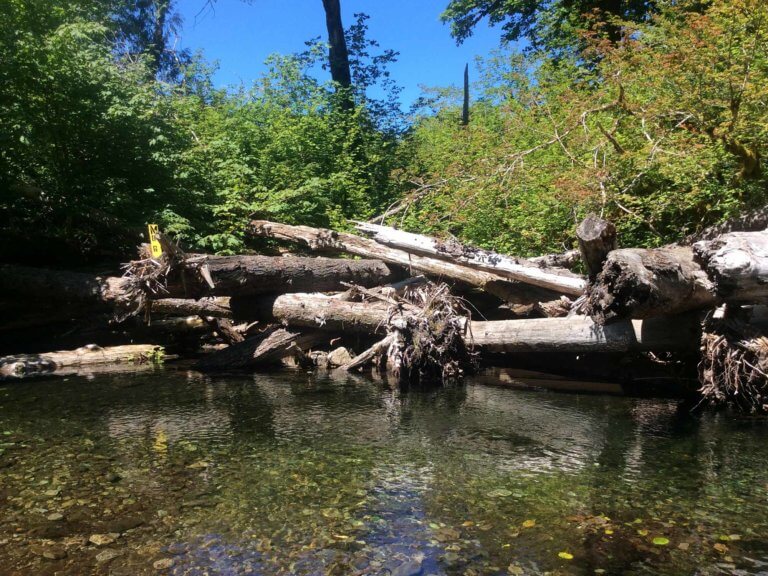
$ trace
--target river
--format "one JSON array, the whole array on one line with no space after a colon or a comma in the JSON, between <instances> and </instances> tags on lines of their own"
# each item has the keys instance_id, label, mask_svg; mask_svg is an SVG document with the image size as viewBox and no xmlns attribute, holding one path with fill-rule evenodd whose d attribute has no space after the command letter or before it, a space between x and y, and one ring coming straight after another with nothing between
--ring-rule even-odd
<instances>
[{"instance_id":1,"label":"river","mask_svg":"<svg viewBox=\"0 0 768 576\"><path fill-rule=\"evenodd\" d=\"M571 574L768 574L768 422L721 411L692 414L674 401L493 387L472 379L436 390L394 392L370 378L286 371L266 374L211 377L172 368L128 374L2 384L0 390L0 574L200 574L392 575Z\"/></svg>"}]
</instances>

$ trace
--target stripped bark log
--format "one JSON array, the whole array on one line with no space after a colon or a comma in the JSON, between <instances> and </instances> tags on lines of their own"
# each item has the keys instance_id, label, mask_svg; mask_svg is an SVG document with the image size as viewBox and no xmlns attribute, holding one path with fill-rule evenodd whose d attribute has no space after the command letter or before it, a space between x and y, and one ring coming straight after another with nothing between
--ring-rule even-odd
<instances>
[{"instance_id":1,"label":"stripped bark log","mask_svg":"<svg viewBox=\"0 0 768 576\"><path fill-rule=\"evenodd\" d=\"M612 223L590 213L579 225L576 232L581 256L589 275L592 280L601 270L608 253L618 248L616 228Z\"/></svg>"},{"instance_id":2,"label":"stripped bark log","mask_svg":"<svg viewBox=\"0 0 768 576\"><path fill-rule=\"evenodd\" d=\"M740 302L759 303L768 302L768 232L757 233L735 232L723 235L713 240L697 242L693 247L696 258L714 283L718 296L727 302Z\"/></svg>"},{"instance_id":3,"label":"stripped bark log","mask_svg":"<svg viewBox=\"0 0 768 576\"><path fill-rule=\"evenodd\" d=\"M395 334L391 334L376 343L365 351L354 358L346 364L340 367L339 369L345 371L350 371L363 366L377 357L383 355L395 339Z\"/></svg>"},{"instance_id":4,"label":"stripped bark log","mask_svg":"<svg viewBox=\"0 0 768 576\"><path fill-rule=\"evenodd\" d=\"M697 348L699 325L697 315L674 318L662 318L644 322L626 321L603 327L586 317L578 317L491 321L473 321L469 323L467 341L484 350L496 352L553 351L584 352L617 352L635 350L688 350ZM348 332L384 335L387 331L387 324L405 320L409 311L388 306L344 301L317 294L289 294L262 301L261 311L265 318L277 319L291 327L305 327L334 332Z\"/></svg>"},{"instance_id":5,"label":"stripped bark log","mask_svg":"<svg viewBox=\"0 0 768 576\"><path fill-rule=\"evenodd\" d=\"M454 240L443 242L428 236L409 233L389 227L374 224L359 222L355 227L360 231L372 236L376 242L409 252L415 252L460 263L470 268L497 274L509 280L517 281L566 294L580 295L585 287L584 279L565 270L547 269L523 259L503 255L462 244Z\"/></svg>"},{"instance_id":6,"label":"stripped bark log","mask_svg":"<svg viewBox=\"0 0 768 576\"><path fill-rule=\"evenodd\" d=\"M0 377L11 378L21 378L35 375L52 374L65 368L112 364L130 363L135 364L154 362L162 357L163 351L161 346L140 344L102 348L94 345L85 346L72 351L62 351L39 354L19 355L7 356L0 358Z\"/></svg>"},{"instance_id":7,"label":"stripped bark log","mask_svg":"<svg viewBox=\"0 0 768 576\"><path fill-rule=\"evenodd\" d=\"M291 353L291 349L296 346L303 348L328 340L328 334L312 330L301 332L273 326L260 334L205 357L196 364L196 368L202 371L217 371L242 369L255 366L276 363Z\"/></svg>"},{"instance_id":8,"label":"stripped bark log","mask_svg":"<svg viewBox=\"0 0 768 576\"><path fill-rule=\"evenodd\" d=\"M530 303L530 288L523 284L511 282L506 278L498 274L473 269L465 266L388 247L369 239L349 234L303 226L294 226L265 221L252 221L251 232L257 236L299 243L317 251L344 252L370 258L375 258L438 278L446 278L481 288L504 301L515 303ZM540 299L545 301L557 298L558 293L542 290ZM521 288L524 294L521 298Z\"/></svg>"}]
</instances>

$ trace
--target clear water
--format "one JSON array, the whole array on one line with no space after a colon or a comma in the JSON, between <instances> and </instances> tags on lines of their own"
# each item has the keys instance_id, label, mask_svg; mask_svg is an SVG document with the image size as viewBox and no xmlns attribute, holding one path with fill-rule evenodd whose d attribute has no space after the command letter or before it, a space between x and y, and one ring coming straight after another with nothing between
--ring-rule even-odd
<instances>
[{"instance_id":1,"label":"clear water","mask_svg":"<svg viewBox=\"0 0 768 576\"><path fill-rule=\"evenodd\" d=\"M768 423L722 412L691 416L671 401L516 390L468 383L435 391L395 393L368 379L289 372L209 378L191 372L167 371L0 385L0 574L389 574L393 575L570 574L768 574Z\"/></svg>"}]
</instances>

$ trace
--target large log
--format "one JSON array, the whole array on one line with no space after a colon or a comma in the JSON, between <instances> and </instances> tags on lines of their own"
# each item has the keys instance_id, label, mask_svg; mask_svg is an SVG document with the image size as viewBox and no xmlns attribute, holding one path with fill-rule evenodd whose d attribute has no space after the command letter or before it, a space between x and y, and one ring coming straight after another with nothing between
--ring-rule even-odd
<instances>
[{"instance_id":1,"label":"large log","mask_svg":"<svg viewBox=\"0 0 768 576\"><path fill-rule=\"evenodd\" d=\"M202 298L198 300L192 299L169 298L152 301L149 305L149 311L151 315L176 316L181 315L188 316L193 315L217 318L232 318L232 313L230 306L230 299L227 297L218 297L216 298Z\"/></svg>"},{"instance_id":2,"label":"large log","mask_svg":"<svg viewBox=\"0 0 768 576\"><path fill-rule=\"evenodd\" d=\"M647 318L657 316L672 315L686 311L714 306L718 302L714 287L707 275L694 260L692 251L688 248L663 248L650 250L642 249L620 249L610 253L600 273L590 288L586 310L590 316L601 324L623 318Z\"/></svg>"},{"instance_id":3,"label":"large log","mask_svg":"<svg viewBox=\"0 0 768 576\"><path fill-rule=\"evenodd\" d=\"M476 321L469 322L467 340L485 351L500 352L553 351L586 352L618 352L634 350L695 350L698 346L699 323L698 316L656 319L651 321L624 321L603 327L584 315L565 318L553 318L522 320ZM349 302L317 294L289 294L263 300L260 310L264 319L280 320L291 329L303 327L339 333L361 333L375 335L385 335L388 322L402 322L411 311L381 304Z\"/></svg>"},{"instance_id":4,"label":"large log","mask_svg":"<svg viewBox=\"0 0 768 576\"><path fill-rule=\"evenodd\" d=\"M188 272L205 270L205 274L185 274L183 283L180 278L168 288L172 295L200 296L204 295L231 296L255 295L259 294L314 291L321 292L344 290L347 283L370 287L391 282L398 277L387 265L378 260L358 260L325 258L254 256L198 256L187 258L180 265L181 270ZM208 285L206 277L213 281L213 288Z\"/></svg>"},{"instance_id":5,"label":"large log","mask_svg":"<svg viewBox=\"0 0 768 576\"><path fill-rule=\"evenodd\" d=\"M566 270L549 269L520 258L507 256L462 244L454 240L444 242L428 236L410 233L381 225L359 222L355 227L360 231L370 235L376 242L395 248L461 263L470 268L497 274L509 280L517 281L566 294L579 295L583 292L586 284L584 279Z\"/></svg>"},{"instance_id":6,"label":"large log","mask_svg":"<svg viewBox=\"0 0 768 576\"><path fill-rule=\"evenodd\" d=\"M611 252L589 292L587 312L600 323L620 318L644 318L676 314L690 310L710 308L722 302L743 303L768 302L768 232L742 232L723 235L716 240L699 242L693 247L670 247L655 249L622 249Z\"/></svg>"},{"instance_id":7,"label":"large log","mask_svg":"<svg viewBox=\"0 0 768 576\"><path fill-rule=\"evenodd\" d=\"M19 378L44 374L52 374L67 368L112 364L138 364L154 362L162 358L163 350L161 346L140 344L102 348L94 345L85 346L74 350L35 354L7 356L0 358L0 377L11 378Z\"/></svg>"},{"instance_id":8,"label":"large log","mask_svg":"<svg viewBox=\"0 0 768 576\"><path fill-rule=\"evenodd\" d=\"M375 241L354 235L304 226L294 226L265 221L257 220L251 222L251 232L257 236L299 243L317 251L342 252L370 258L375 258L438 278L449 279L473 286L481 288L504 301L515 303L532 303L531 298L547 301L557 297L557 293L513 282L498 274L479 270L451 262L407 252L380 244ZM532 287L536 292L532 295ZM521 290L525 294L521 298Z\"/></svg>"},{"instance_id":9,"label":"large log","mask_svg":"<svg viewBox=\"0 0 768 576\"><path fill-rule=\"evenodd\" d=\"M181 315L198 314L216 317L229 317L225 301L207 299L192 303L190 296L216 295L225 296L258 295L273 292L330 291L344 290L349 283L370 287L397 280L397 275L383 262L375 260L349 260L322 258L251 256L196 256L180 261L178 272L169 281L166 295L172 297L152 306L152 310L167 315ZM84 307L91 311L131 308L134 304L129 280L125 278L0 264L0 292L6 297L10 296L47 303L61 303L74 307ZM213 289L208 285L206 277L213 281Z\"/></svg>"},{"instance_id":10,"label":"large log","mask_svg":"<svg viewBox=\"0 0 768 576\"><path fill-rule=\"evenodd\" d=\"M763 303L768 301L768 232L757 233L736 232L723 235L713 240L697 242L693 247L694 254L713 282L719 297L729 302Z\"/></svg>"}]
</instances>

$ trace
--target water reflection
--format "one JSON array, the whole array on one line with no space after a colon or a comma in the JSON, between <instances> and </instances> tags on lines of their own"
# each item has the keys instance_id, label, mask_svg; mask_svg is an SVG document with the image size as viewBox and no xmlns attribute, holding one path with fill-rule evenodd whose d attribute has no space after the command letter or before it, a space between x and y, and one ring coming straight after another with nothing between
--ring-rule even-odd
<instances>
[{"instance_id":1,"label":"water reflection","mask_svg":"<svg viewBox=\"0 0 768 576\"><path fill-rule=\"evenodd\" d=\"M0 386L0 561L7 573L82 573L385 574L601 574L758 574L768 563L768 488L766 423L722 413L687 414L675 402L513 390L469 383L437 390L400 393L360 377L291 372L210 378L192 372L163 372Z\"/></svg>"}]
</instances>

